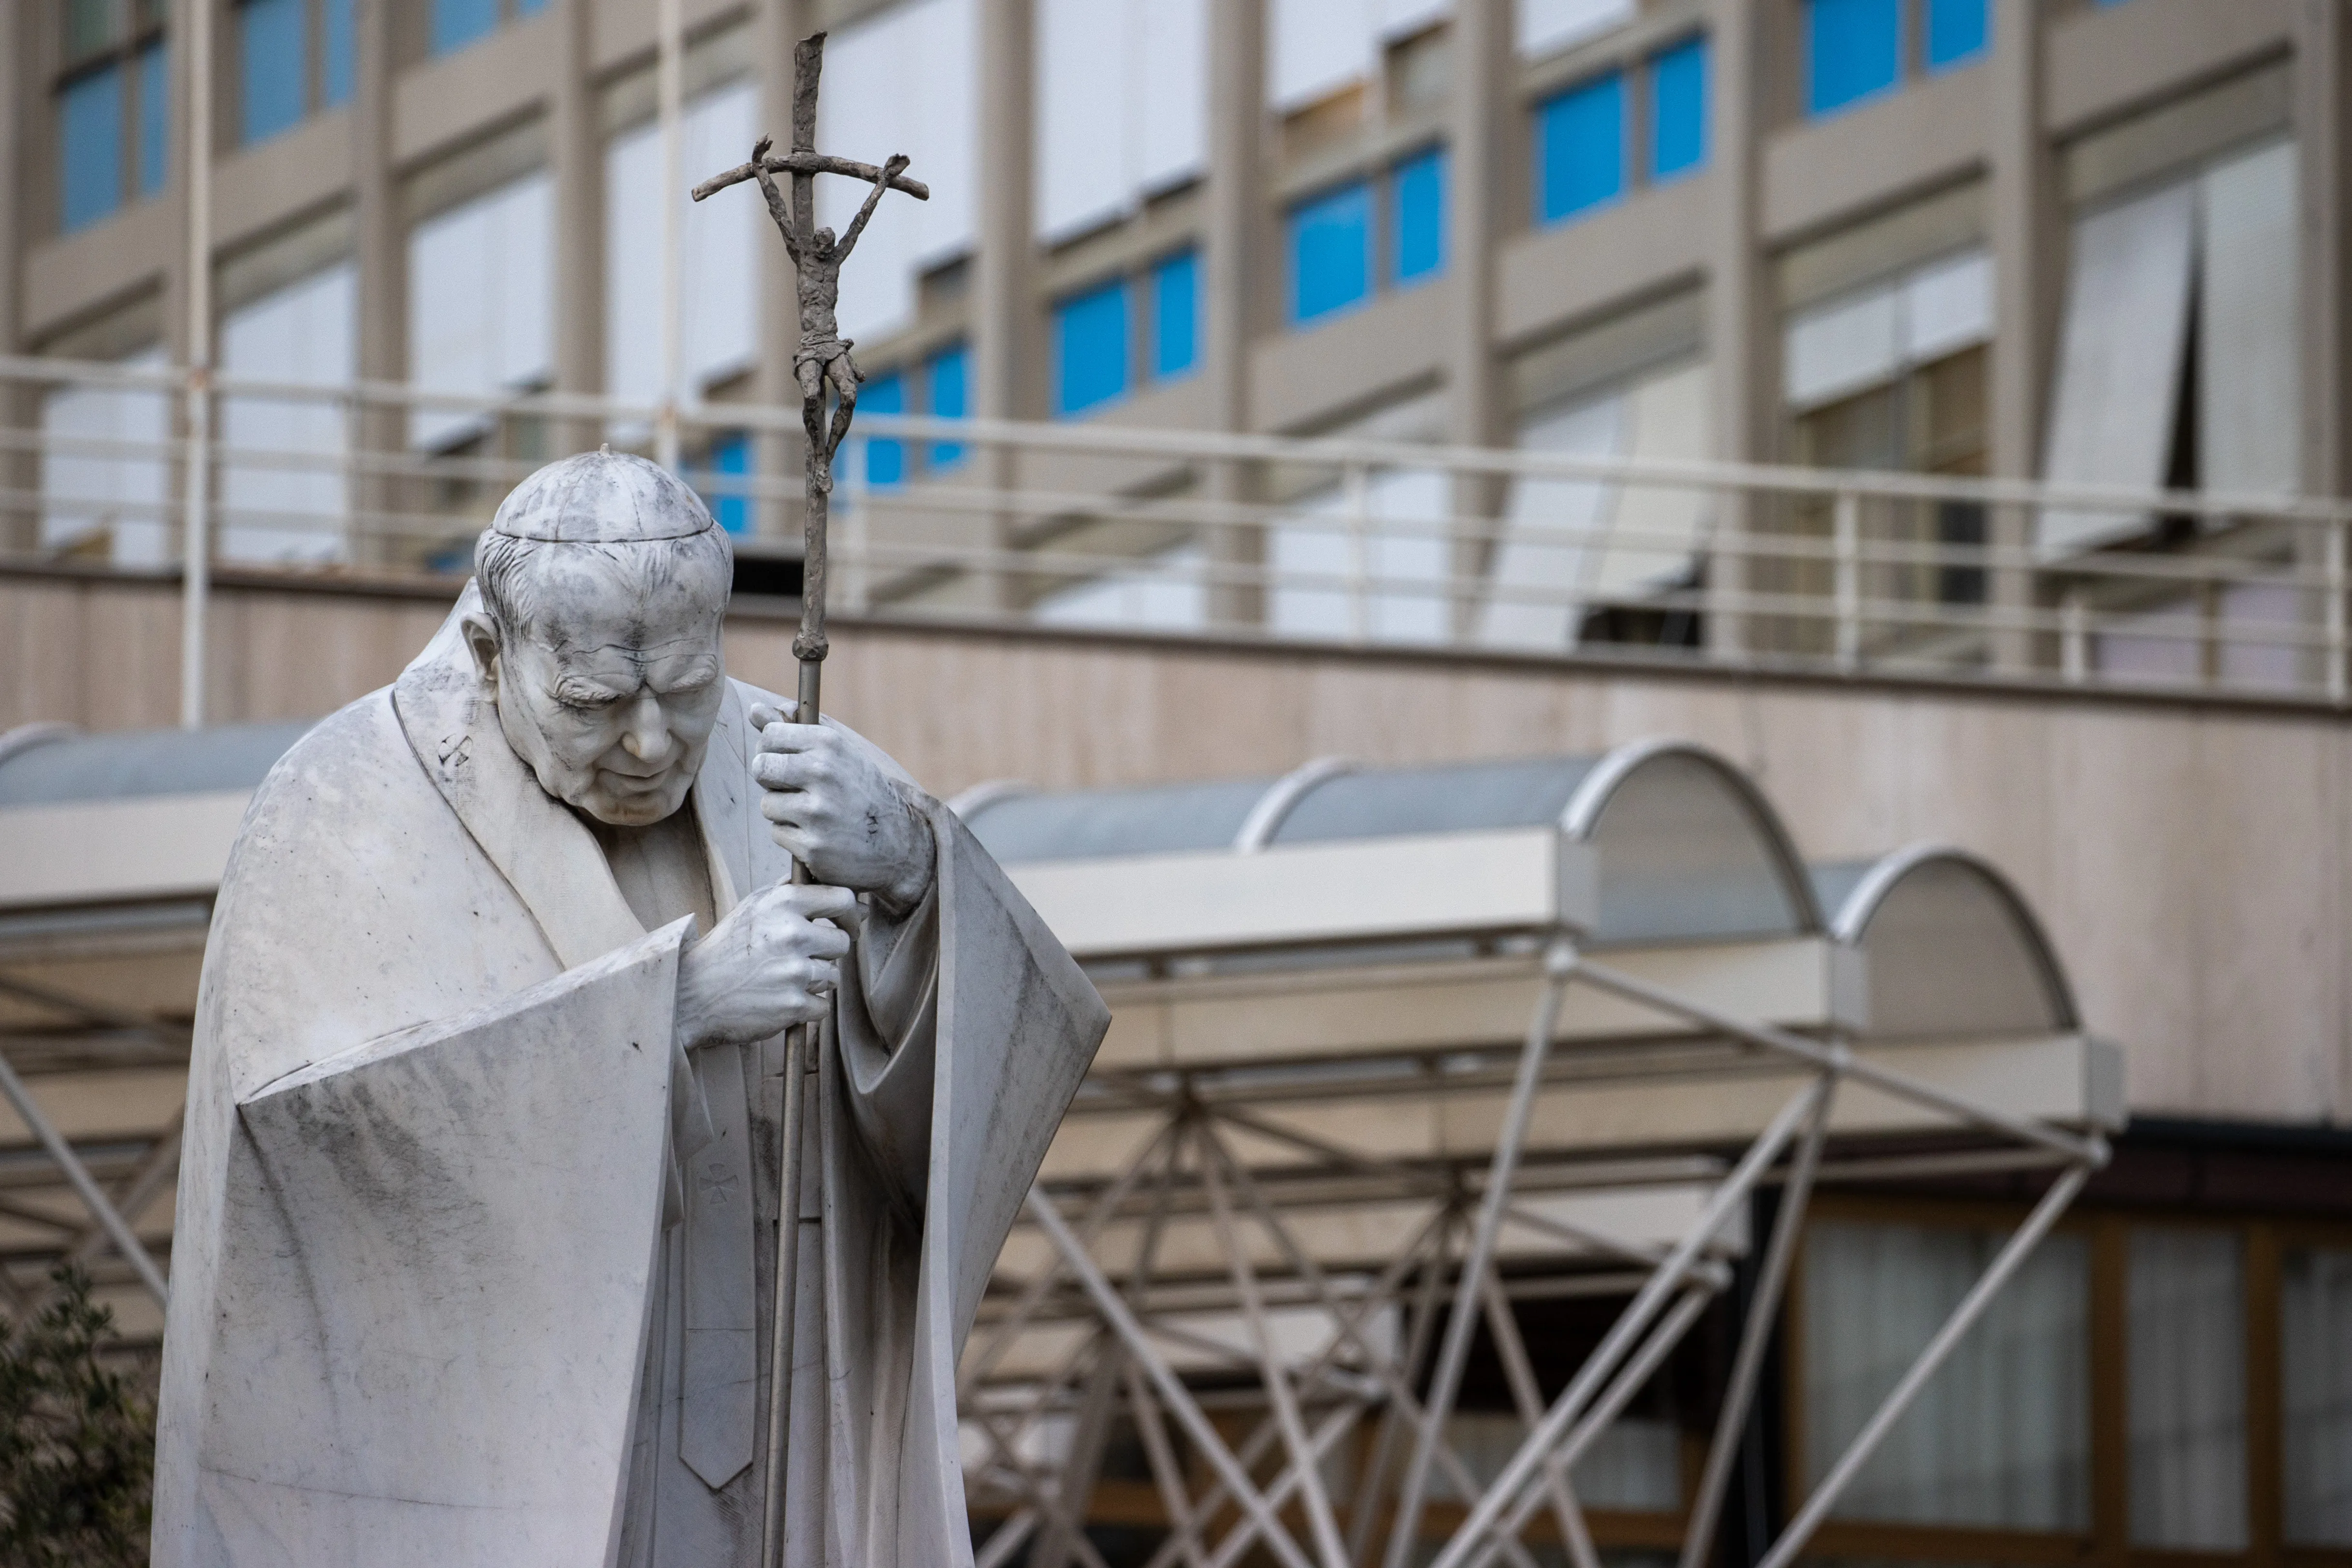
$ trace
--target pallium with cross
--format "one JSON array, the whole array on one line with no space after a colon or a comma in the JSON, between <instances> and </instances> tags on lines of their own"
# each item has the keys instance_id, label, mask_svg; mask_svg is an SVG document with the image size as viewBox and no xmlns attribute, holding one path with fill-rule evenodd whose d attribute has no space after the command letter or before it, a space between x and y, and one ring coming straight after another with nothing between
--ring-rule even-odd
<instances>
[{"instance_id":1,"label":"pallium with cross","mask_svg":"<svg viewBox=\"0 0 2352 1568\"><path fill-rule=\"evenodd\" d=\"M824 33L796 45L792 150L778 157L764 136L753 146L751 161L705 181L690 193L698 202L728 186L756 179L795 267L800 340L793 362L803 402L805 536L801 628L793 648L799 666L795 722L818 723L823 662L829 649L824 630L828 525L833 459L850 425L861 377L836 320L840 270L887 192L893 189L928 201L928 186L904 176L908 158L894 154L880 167L819 153L814 147ZM780 1193L799 1193L803 1117L799 1104L816 1059L817 1024L794 1029L788 1040ZM788 1377L772 1378L768 1420L770 1461L763 1506L763 1563L778 1563L782 1553L784 1464L778 1461L788 1429ZM794 1365L791 1343L799 1244L780 1232L771 1367ZM814 185L820 172L870 182L874 187L843 234L814 225ZM779 1227L786 1232L796 1223L797 1203L780 1205ZM774 180L776 173L791 174L789 204ZM807 881L805 868L795 864L793 881Z\"/></svg>"}]
</instances>

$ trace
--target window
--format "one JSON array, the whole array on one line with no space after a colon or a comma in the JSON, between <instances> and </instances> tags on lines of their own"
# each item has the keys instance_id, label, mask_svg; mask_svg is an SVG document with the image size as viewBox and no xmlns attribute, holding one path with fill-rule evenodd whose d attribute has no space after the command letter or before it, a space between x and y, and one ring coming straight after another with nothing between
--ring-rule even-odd
<instances>
[{"instance_id":1,"label":"window","mask_svg":"<svg viewBox=\"0 0 2352 1568\"><path fill-rule=\"evenodd\" d=\"M732 431L716 434L711 440L705 478L740 479L751 474L752 444L745 432ZM752 501L745 487L729 485L704 487L714 518L727 534L740 536L750 532Z\"/></svg>"},{"instance_id":2,"label":"window","mask_svg":"<svg viewBox=\"0 0 2352 1568\"><path fill-rule=\"evenodd\" d=\"M429 51L436 56L460 50L494 32L502 21L534 15L544 8L545 0L432 0L429 34Z\"/></svg>"},{"instance_id":3,"label":"window","mask_svg":"<svg viewBox=\"0 0 2352 1568\"><path fill-rule=\"evenodd\" d=\"M2091 1440L2088 1249L2081 1236L2061 1233L2036 1249L1880 1446L1832 1511L1840 1520L2043 1531L2079 1531L2090 1523ZM1997 1228L1840 1219L1815 1221L1806 1238L1802 1347L1804 1474L1809 1484L1823 1477L2000 1249L2006 1235Z\"/></svg>"},{"instance_id":4,"label":"window","mask_svg":"<svg viewBox=\"0 0 2352 1568\"><path fill-rule=\"evenodd\" d=\"M2281 1287L2284 1541L2294 1547L2352 1547L2352 1249L2294 1248L2284 1255Z\"/></svg>"},{"instance_id":5,"label":"window","mask_svg":"<svg viewBox=\"0 0 2352 1568\"><path fill-rule=\"evenodd\" d=\"M1978 61L1988 51L1990 24L1990 0L1805 0L1803 39L1804 108L1815 117L1836 113L1893 89L1922 65L1932 75Z\"/></svg>"},{"instance_id":6,"label":"window","mask_svg":"<svg viewBox=\"0 0 2352 1568\"><path fill-rule=\"evenodd\" d=\"M1191 371L1197 360L1197 322L1198 271L1196 252L1188 249L1159 263L1151 272L1151 342L1150 372L1154 379L1170 379Z\"/></svg>"},{"instance_id":7,"label":"window","mask_svg":"<svg viewBox=\"0 0 2352 1568\"><path fill-rule=\"evenodd\" d=\"M349 101L354 68L352 0L245 0L238 9L240 85L240 141L256 144L295 126L309 113Z\"/></svg>"},{"instance_id":8,"label":"window","mask_svg":"<svg viewBox=\"0 0 2352 1568\"><path fill-rule=\"evenodd\" d=\"M303 119L306 53L305 0L247 0L239 11L242 78L242 140L247 143L257 142L289 128Z\"/></svg>"},{"instance_id":9,"label":"window","mask_svg":"<svg viewBox=\"0 0 2352 1568\"><path fill-rule=\"evenodd\" d=\"M1391 251L1392 279L1400 286L1423 280L1442 273L1444 260L1445 152L1436 148L1399 163L1392 173Z\"/></svg>"},{"instance_id":10,"label":"window","mask_svg":"<svg viewBox=\"0 0 2352 1568\"><path fill-rule=\"evenodd\" d=\"M876 439L866 443L866 484L873 488L885 488L901 484L905 477L906 465L904 445L896 440ZM894 414L906 413L906 387L901 373L895 371L877 377L866 384L858 399L862 409L874 413Z\"/></svg>"},{"instance_id":11,"label":"window","mask_svg":"<svg viewBox=\"0 0 2352 1568\"><path fill-rule=\"evenodd\" d=\"M120 68L110 66L69 85L60 96L59 111L63 171L63 227L69 233L110 214L121 203L123 108Z\"/></svg>"},{"instance_id":12,"label":"window","mask_svg":"<svg viewBox=\"0 0 2352 1568\"><path fill-rule=\"evenodd\" d=\"M1927 46L1926 57L1929 71L1938 71L1969 63L1984 53L1989 40L1989 0L1927 0Z\"/></svg>"},{"instance_id":13,"label":"window","mask_svg":"<svg viewBox=\"0 0 2352 1568\"><path fill-rule=\"evenodd\" d=\"M1289 222L1291 268L1291 320L1302 325L1353 306L1369 297L1370 281L1370 189L1360 181L1312 199L1293 209Z\"/></svg>"},{"instance_id":14,"label":"window","mask_svg":"<svg viewBox=\"0 0 2352 1568\"><path fill-rule=\"evenodd\" d=\"M1621 197L1625 184L1623 132L1625 96L1622 73L1614 72L1572 88L1543 103L1537 111L1537 218L1539 223L1558 222L1588 213Z\"/></svg>"},{"instance_id":15,"label":"window","mask_svg":"<svg viewBox=\"0 0 2352 1568\"><path fill-rule=\"evenodd\" d=\"M55 91L60 230L68 234L101 221L120 208L128 194L147 195L162 190L168 164L168 70L159 0L68 0L62 7L64 56Z\"/></svg>"},{"instance_id":16,"label":"window","mask_svg":"<svg viewBox=\"0 0 2352 1568\"><path fill-rule=\"evenodd\" d=\"M2230 1230L2133 1227L2129 1240L2127 1301L2130 1534L2135 1547L2235 1552L2247 1546L2245 1331L2243 1254L2238 1236Z\"/></svg>"},{"instance_id":17,"label":"window","mask_svg":"<svg viewBox=\"0 0 2352 1568\"><path fill-rule=\"evenodd\" d=\"M968 349L963 343L959 343L933 354L926 363L925 379L928 384L930 414L942 418L962 418L968 416ZM939 442L930 445L926 461L933 471L951 466L962 460L966 448L962 443Z\"/></svg>"},{"instance_id":18,"label":"window","mask_svg":"<svg viewBox=\"0 0 2352 1568\"><path fill-rule=\"evenodd\" d=\"M141 196L153 195L162 190L165 180L168 137L168 58L164 45L159 40L143 47L138 57L139 101L138 110L139 149L136 188Z\"/></svg>"},{"instance_id":19,"label":"window","mask_svg":"<svg viewBox=\"0 0 2352 1568\"><path fill-rule=\"evenodd\" d=\"M1809 113L1818 116L1840 110L1895 87L1902 74L1903 0L1807 0L1804 34L1805 103Z\"/></svg>"},{"instance_id":20,"label":"window","mask_svg":"<svg viewBox=\"0 0 2352 1568\"><path fill-rule=\"evenodd\" d=\"M323 79L323 106L337 107L348 102L352 96L355 62L353 0L325 0Z\"/></svg>"},{"instance_id":21,"label":"window","mask_svg":"<svg viewBox=\"0 0 2352 1568\"><path fill-rule=\"evenodd\" d=\"M1052 411L1063 418L1083 413L1123 396L1129 386L1129 301L1126 282L1121 278L1066 300L1055 311L1055 377Z\"/></svg>"},{"instance_id":22,"label":"window","mask_svg":"<svg viewBox=\"0 0 2352 1568\"><path fill-rule=\"evenodd\" d=\"M1652 123L1648 145L1648 176L1653 183L1662 183L1705 165L1707 145L1707 53L1705 37L1696 37L1653 56L1649 63Z\"/></svg>"}]
</instances>

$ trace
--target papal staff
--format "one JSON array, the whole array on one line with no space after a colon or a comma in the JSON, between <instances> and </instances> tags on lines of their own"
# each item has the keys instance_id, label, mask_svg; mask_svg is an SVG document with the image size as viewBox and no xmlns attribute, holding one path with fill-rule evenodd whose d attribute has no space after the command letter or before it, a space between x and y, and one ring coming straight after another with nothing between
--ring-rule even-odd
<instances>
[{"instance_id":1,"label":"papal staff","mask_svg":"<svg viewBox=\"0 0 2352 1568\"><path fill-rule=\"evenodd\" d=\"M800 340L793 362L803 405L805 535L801 626L793 644L798 668L795 723L819 722L822 667L829 648L824 629L829 509L833 459L850 425L861 378L836 320L840 269L888 189L928 200L928 186L903 175L908 158L895 154L881 167L822 154L814 147L824 34L818 33L796 45L791 151L773 156L764 137L753 147L751 161L703 182L690 193L697 203L729 186L756 178L796 268ZM795 1305L804 1087L823 1025L798 1026L788 1034L780 1185L761 1562L777 1566L782 1563L783 1483ZM874 188L843 235L814 225L814 182L820 172L869 181ZM789 206L773 176L781 172L792 177ZM807 866L795 862L793 881L808 881Z\"/></svg>"}]
</instances>

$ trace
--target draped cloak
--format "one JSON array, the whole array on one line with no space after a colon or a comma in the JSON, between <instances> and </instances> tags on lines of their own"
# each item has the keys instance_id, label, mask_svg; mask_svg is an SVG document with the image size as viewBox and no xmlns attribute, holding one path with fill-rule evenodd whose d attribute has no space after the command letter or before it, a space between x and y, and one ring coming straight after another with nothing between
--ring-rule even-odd
<instances>
[{"instance_id":1,"label":"draped cloak","mask_svg":"<svg viewBox=\"0 0 2352 1568\"><path fill-rule=\"evenodd\" d=\"M199 989L159 1417L153 1563L163 1568L448 1564L753 1568L761 1532L784 1061L782 1040L683 1051L672 1036L677 962L692 921L645 930L589 832L513 756L456 628L474 590L399 681L325 719L276 766L250 804L221 888ZM1073 962L953 814L930 801L936 873L923 905L896 923L869 910L807 1087L785 1490L791 1568L927 1568L970 1562L954 1404L955 1367L996 1254L1108 1021L1106 1009ZM691 797L717 908L790 872L758 809L748 707L782 699L731 681Z\"/></svg>"}]
</instances>

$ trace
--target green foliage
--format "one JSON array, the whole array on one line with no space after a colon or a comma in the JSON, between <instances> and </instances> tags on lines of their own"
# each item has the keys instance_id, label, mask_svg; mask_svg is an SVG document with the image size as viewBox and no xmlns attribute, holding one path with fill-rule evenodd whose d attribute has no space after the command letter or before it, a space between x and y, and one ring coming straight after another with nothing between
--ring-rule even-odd
<instances>
[{"instance_id":1,"label":"green foliage","mask_svg":"<svg viewBox=\"0 0 2352 1568\"><path fill-rule=\"evenodd\" d=\"M29 1322L0 1323L0 1568L134 1568L147 1561L154 1434L152 1409L131 1379L106 1364L100 1353L113 1333L111 1311L90 1302L89 1279L77 1269L62 1267L52 1276L57 1290Z\"/></svg>"}]
</instances>

